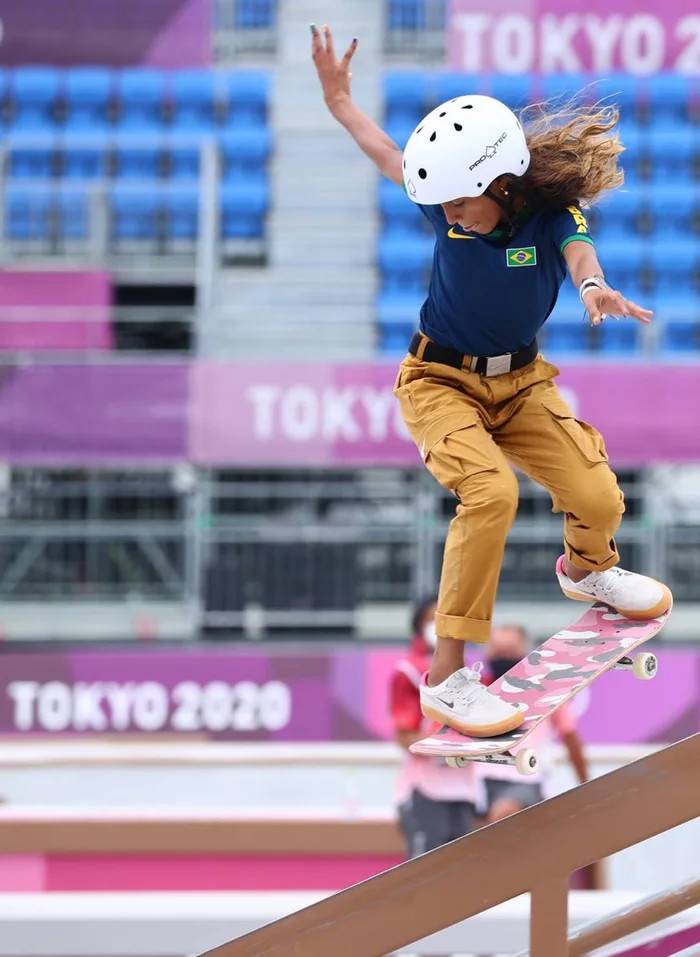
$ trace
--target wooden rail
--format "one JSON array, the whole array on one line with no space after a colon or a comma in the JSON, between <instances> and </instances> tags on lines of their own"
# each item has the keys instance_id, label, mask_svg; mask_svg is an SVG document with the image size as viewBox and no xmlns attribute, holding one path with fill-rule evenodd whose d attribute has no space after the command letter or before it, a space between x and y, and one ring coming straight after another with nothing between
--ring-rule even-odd
<instances>
[{"instance_id":1,"label":"wooden rail","mask_svg":"<svg viewBox=\"0 0 700 957\"><path fill-rule=\"evenodd\" d=\"M388 871L260 929L207 952L209 957L352 957L381 957L521 894L532 893L530 957L568 957L566 883L571 872L700 816L700 733L674 745Z\"/></svg>"}]
</instances>

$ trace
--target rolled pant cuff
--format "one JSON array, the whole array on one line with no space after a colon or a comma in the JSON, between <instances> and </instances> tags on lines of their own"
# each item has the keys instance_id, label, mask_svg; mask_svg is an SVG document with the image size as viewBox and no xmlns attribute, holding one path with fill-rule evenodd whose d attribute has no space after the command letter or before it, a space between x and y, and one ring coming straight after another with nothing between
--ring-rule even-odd
<instances>
[{"instance_id":1,"label":"rolled pant cuff","mask_svg":"<svg viewBox=\"0 0 700 957\"><path fill-rule=\"evenodd\" d=\"M616 548L613 554L604 560L598 563L591 561L576 551L565 541L564 548L566 558L576 566L590 571L601 572L617 565L620 561L619 554Z\"/></svg>"},{"instance_id":2,"label":"rolled pant cuff","mask_svg":"<svg viewBox=\"0 0 700 957\"><path fill-rule=\"evenodd\" d=\"M477 619L473 619L461 616L445 615L438 612L435 617L436 632L437 636L478 643L485 643L489 641L491 630L491 622Z\"/></svg>"}]
</instances>

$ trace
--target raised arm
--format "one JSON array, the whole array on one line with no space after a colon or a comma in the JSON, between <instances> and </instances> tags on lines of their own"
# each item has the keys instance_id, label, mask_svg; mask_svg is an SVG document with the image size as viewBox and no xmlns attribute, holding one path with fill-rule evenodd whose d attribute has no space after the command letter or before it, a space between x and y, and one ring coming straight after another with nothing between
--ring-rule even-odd
<instances>
[{"instance_id":1,"label":"raised arm","mask_svg":"<svg viewBox=\"0 0 700 957\"><path fill-rule=\"evenodd\" d=\"M563 253L574 285L578 288L583 303L590 316L593 325L597 325L607 316L628 316L649 324L653 313L634 302L625 298L619 291L607 287L602 277L602 268L598 260L594 246L588 242L572 241L565 246Z\"/></svg>"},{"instance_id":2,"label":"raised arm","mask_svg":"<svg viewBox=\"0 0 700 957\"><path fill-rule=\"evenodd\" d=\"M375 164L383 175L398 185L403 186L402 165L402 151L373 120L351 101L349 65L358 45L357 38L353 39L342 59L338 60L335 53L331 31L327 25L320 31L313 23L310 28L312 36L312 56L320 81L326 105L336 120L345 127L361 149Z\"/></svg>"}]
</instances>

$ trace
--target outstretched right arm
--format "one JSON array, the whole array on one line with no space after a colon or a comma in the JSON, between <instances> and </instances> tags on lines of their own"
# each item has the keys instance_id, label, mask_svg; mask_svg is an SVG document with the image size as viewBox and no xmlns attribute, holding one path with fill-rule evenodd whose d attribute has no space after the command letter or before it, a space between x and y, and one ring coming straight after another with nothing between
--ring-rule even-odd
<instances>
[{"instance_id":1,"label":"outstretched right arm","mask_svg":"<svg viewBox=\"0 0 700 957\"><path fill-rule=\"evenodd\" d=\"M323 35L315 25L311 25L312 43L312 55L322 88L325 102L333 117L346 128L358 145L375 164L383 175L403 187L402 164L402 151L373 120L353 103L351 98L349 65L357 46L357 39L353 39L341 61L336 58L331 32L327 26L323 26Z\"/></svg>"}]
</instances>

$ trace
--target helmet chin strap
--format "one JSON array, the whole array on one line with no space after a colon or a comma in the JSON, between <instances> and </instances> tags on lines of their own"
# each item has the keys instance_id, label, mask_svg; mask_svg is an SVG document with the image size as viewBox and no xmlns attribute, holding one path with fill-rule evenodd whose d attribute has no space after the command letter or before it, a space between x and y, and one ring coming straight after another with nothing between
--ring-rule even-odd
<instances>
[{"instance_id":1,"label":"helmet chin strap","mask_svg":"<svg viewBox=\"0 0 700 957\"><path fill-rule=\"evenodd\" d=\"M504 228L507 238L511 238L514 234L516 230L515 215L514 204L518 194L515 184L511 181L501 194L495 193L488 187L483 194L496 203L503 211L506 215Z\"/></svg>"}]
</instances>

